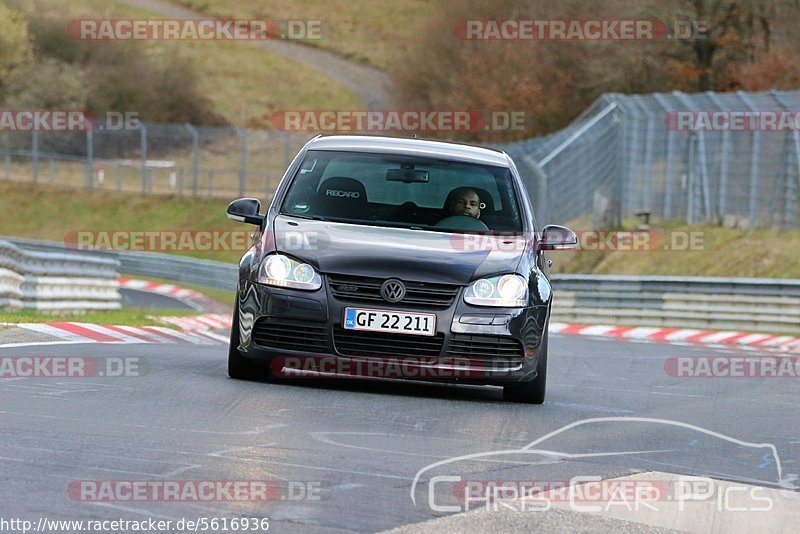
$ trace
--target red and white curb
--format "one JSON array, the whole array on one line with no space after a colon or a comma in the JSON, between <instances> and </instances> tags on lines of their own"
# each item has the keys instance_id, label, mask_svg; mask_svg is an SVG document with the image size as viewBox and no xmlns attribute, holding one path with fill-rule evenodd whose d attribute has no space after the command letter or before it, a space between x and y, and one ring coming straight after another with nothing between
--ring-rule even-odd
<instances>
[{"instance_id":1,"label":"red and white curb","mask_svg":"<svg viewBox=\"0 0 800 534\"><path fill-rule=\"evenodd\" d=\"M550 333L603 337L635 341L643 341L674 344L691 345L758 350L765 350L787 352L800 352L800 338L791 336L783 336L733 331L714 331L687 329L600 325L569 324L565 323L551 322L549 327Z\"/></svg>"},{"instance_id":2,"label":"red and white curb","mask_svg":"<svg viewBox=\"0 0 800 534\"><path fill-rule=\"evenodd\" d=\"M131 289L168 295L178 298L206 298L203 294L197 291L180 287L172 284L163 284L152 282L121 277L118 280L120 288Z\"/></svg>"},{"instance_id":3,"label":"red and white curb","mask_svg":"<svg viewBox=\"0 0 800 534\"><path fill-rule=\"evenodd\" d=\"M221 314L204 314L196 316L165 316L153 317L161 322L174 325L188 332L199 332L206 331L210 329L217 330L230 330L232 323L231 315Z\"/></svg>"},{"instance_id":4,"label":"red and white curb","mask_svg":"<svg viewBox=\"0 0 800 534\"><path fill-rule=\"evenodd\" d=\"M53 322L49 323L20 323L13 326L54 337L60 340L54 343L107 343L126 344L145 343L149 344L158 343L180 343L198 345L206 345L227 343L227 338L203 332L187 332L159 326L147 326L139 327L119 325L103 325L75 322ZM2 347L27 345L25 344L7 344ZM34 345L53 344L47 342L30 343Z\"/></svg>"},{"instance_id":5,"label":"red and white curb","mask_svg":"<svg viewBox=\"0 0 800 534\"><path fill-rule=\"evenodd\" d=\"M165 284L121 277L117 279L120 288L155 293L175 298L198 310L209 310L220 311L226 308L225 307L209 298L201 292L171 284Z\"/></svg>"}]
</instances>

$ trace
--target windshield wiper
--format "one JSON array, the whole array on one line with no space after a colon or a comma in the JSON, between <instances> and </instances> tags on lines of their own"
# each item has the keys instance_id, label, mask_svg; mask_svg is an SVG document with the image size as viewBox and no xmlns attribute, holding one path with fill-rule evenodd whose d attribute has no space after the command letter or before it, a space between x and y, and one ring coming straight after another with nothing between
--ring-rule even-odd
<instances>
[{"instance_id":1,"label":"windshield wiper","mask_svg":"<svg viewBox=\"0 0 800 534\"><path fill-rule=\"evenodd\" d=\"M281 213L282 215L286 215L292 217L304 219L308 220L327 221L329 220L320 216L316 215L307 215L287 213Z\"/></svg>"}]
</instances>

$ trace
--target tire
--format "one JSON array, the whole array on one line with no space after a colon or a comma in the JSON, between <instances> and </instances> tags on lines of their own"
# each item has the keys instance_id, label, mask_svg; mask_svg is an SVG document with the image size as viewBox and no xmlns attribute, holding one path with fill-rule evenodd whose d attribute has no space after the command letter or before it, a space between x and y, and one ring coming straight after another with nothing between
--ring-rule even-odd
<instances>
[{"instance_id":1,"label":"tire","mask_svg":"<svg viewBox=\"0 0 800 534\"><path fill-rule=\"evenodd\" d=\"M503 389L503 398L505 401L540 405L545 401L548 350L548 330L546 327L542 345L540 358L537 367L537 377L532 381L520 385L506 386Z\"/></svg>"},{"instance_id":2,"label":"tire","mask_svg":"<svg viewBox=\"0 0 800 534\"><path fill-rule=\"evenodd\" d=\"M228 376L233 379L250 380L258 378L263 375L263 371L254 363L246 358L242 357L238 349L240 341L239 318L238 302L234 309L230 337L228 357Z\"/></svg>"}]
</instances>

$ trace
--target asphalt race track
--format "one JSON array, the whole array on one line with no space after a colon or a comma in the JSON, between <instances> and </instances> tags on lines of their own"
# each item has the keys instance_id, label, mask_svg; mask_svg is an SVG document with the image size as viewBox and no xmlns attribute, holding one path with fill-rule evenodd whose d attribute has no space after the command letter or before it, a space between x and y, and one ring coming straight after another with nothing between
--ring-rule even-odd
<instances>
[{"instance_id":1,"label":"asphalt race track","mask_svg":"<svg viewBox=\"0 0 800 534\"><path fill-rule=\"evenodd\" d=\"M189 305L175 298L168 295L163 295L151 292L120 288L121 302L122 308L149 309L192 309Z\"/></svg>"},{"instance_id":2,"label":"asphalt race track","mask_svg":"<svg viewBox=\"0 0 800 534\"><path fill-rule=\"evenodd\" d=\"M693 425L746 442L775 444L784 476L800 473L800 429L797 424L800 383L795 379L678 379L664 373L666 357L726 354L716 349L615 341L572 336L551 336L548 402L539 407L502 402L500 389L388 381L329 380L324 382L296 379L288 383L242 382L226 377L226 346L137 345L60 345L0 349L0 356L79 356L139 358L146 375L125 377L0 379L0 471L3 481L0 492L4 517L66 519L194 519L202 517L269 517L270 532L381 531L442 516L428 507L428 480L432 474L460 475L465 479L567 480L580 474L610 477L640 471L694 473L776 487L779 479L774 456L679 424ZM275 481L281 497L268 502L83 502L67 489L85 480L103 481L140 480ZM536 447L571 454L533 454L454 461L423 474L413 504L410 488L417 472L432 463L463 455L520 448L570 423L593 418L645 418L676 422L671 424L631 419L586 423L553 436Z\"/></svg>"}]
</instances>

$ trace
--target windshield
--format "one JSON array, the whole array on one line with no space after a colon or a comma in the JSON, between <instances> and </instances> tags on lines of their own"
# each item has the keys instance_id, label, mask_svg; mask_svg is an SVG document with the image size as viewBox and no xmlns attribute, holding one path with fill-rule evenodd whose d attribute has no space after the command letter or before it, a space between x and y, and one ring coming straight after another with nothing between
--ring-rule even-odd
<instances>
[{"instance_id":1,"label":"windshield","mask_svg":"<svg viewBox=\"0 0 800 534\"><path fill-rule=\"evenodd\" d=\"M522 232L522 226L518 200L513 186L511 172L508 168L409 156L309 150L292 182L281 210L283 214L342 222L443 231L479 232L483 231Z\"/></svg>"}]
</instances>

